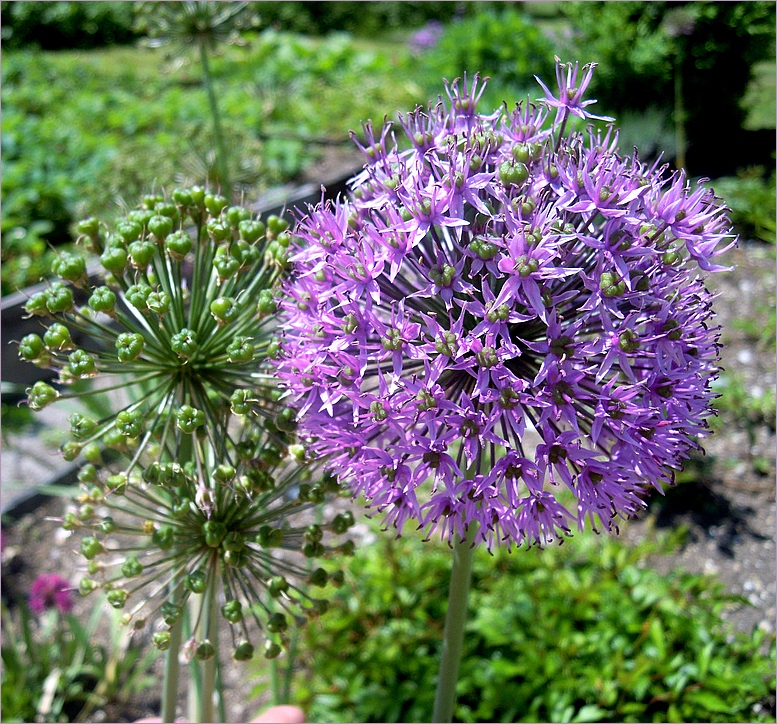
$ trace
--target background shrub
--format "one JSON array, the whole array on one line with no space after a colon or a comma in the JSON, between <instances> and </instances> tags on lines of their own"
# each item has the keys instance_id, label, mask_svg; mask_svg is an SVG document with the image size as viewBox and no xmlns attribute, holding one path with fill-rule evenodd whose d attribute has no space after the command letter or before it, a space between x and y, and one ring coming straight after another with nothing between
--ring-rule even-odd
<instances>
[{"instance_id":1,"label":"background shrub","mask_svg":"<svg viewBox=\"0 0 777 724\"><path fill-rule=\"evenodd\" d=\"M647 555L673 550L682 535L630 548L614 539L577 535L562 547L488 555L486 551L477 552L455 719L464 721L766 721L768 697L774 686L774 645L761 630L747 636L730 632L720 621L721 611L743 600L726 594L713 578L676 571L664 577L645 565ZM359 549L349 568L351 581L336 595L328 615L306 630L300 648L307 657L305 670L295 683L298 701L315 721L427 721L431 715L450 564L448 548L407 538L393 541L381 534L378 540Z\"/></svg>"}]
</instances>

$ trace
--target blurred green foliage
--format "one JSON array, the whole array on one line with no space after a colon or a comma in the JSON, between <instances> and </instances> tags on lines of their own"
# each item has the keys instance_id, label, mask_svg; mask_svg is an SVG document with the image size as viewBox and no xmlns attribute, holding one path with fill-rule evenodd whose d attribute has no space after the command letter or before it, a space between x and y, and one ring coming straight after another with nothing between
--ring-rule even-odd
<instances>
[{"instance_id":1,"label":"blurred green foliage","mask_svg":"<svg viewBox=\"0 0 777 724\"><path fill-rule=\"evenodd\" d=\"M20 601L14 612L8 611L4 599L2 605L3 640L2 645L2 721L86 721L95 707L101 707L110 702L127 702L155 684L156 678L148 672L159 652L151 646L146 652L138 645L132 645L129 630L119 625L120 614L106 605L104 599L98 599L86 625L82 624L76 615L49 610L37 615L31 612L26 602ZM94 636L102 618L111 638L104 644L94 643Z\"/></svg>"},{"instance_id":2,"label":"blurred green foliage","mask_svg":"<svg viewBox=\"0 0 777 724\"><path fill-rule=\"evenodd\" d=\"M671 109L674 96L674 65L679 56L683 77L683 103L687 115L686 130L689 141L688 166L692 174L717 176L756 161L748 160L742 128L746 115L741 103L750 79L752 66L760 61L775 59L775 3L757 2L580 2L561 3L558 8L570 20L574 29L573 56L582 61L599 63L592 85L592 96L599 99L602 109L617 115L628 109L642 111L659 102Z\"/></svg>"},{"instance_id":3,"label":"blurred green foliage","mask_svg":"<svg viewBox=\"0 0 777 724\"><path fill-rule=\"evenodd\" d=\"M548 81L554 74L554 48L552 42L529 17L512 6L506 5L498 9L484 9L474 15L448 25L436 46L424 57L423 68L427 78L426 86L430 93L439 93L440 78L451 80L466 73L470 79L478 71L482 77L488 77L493 80L482 101L484 107L497 107L505 97L518 100L529 93L533 99L540 89L535 80L535 74Z\"/></svg>"},{"instance_id":4,"label":"blurred green foliage","mask_svg":"<svg viewBox=\"0 0 777 724\"><path fill-rule=\"evenodd\" d=\"M121 212L116 203L180 182L200 182L213 177L215 162L207 99L197 64L183 65L163 74L158 71L163 55L147 49L119 48L87 53L6 52L3 56L2 99L3 295L38 280L50 262L42 257L47 245L69 242L71 224L87 212L107 220ZM212 62L234 178L245 187L248 198L268 186L288 181L316 158L321 146L305 144L306 137L329 138L336 143L347 141L347 131L368 117L381 118L399 108L412 107L422 100L421 89L394 75L404 61L391 56L378 45L373 50L342 34L315 41L270 30L255 36L248 48L229 48Z\"/></svg>"},{"instance_id":5,"label":"blurred green foliage","mask_svg":"<svg viewBox=\"0 0 777 724\"><path fill-rule=\"evenodd\" d=\"M724 200L730 211L730 218L742 239L758 239L774 245L777 227L775 220L777 213L777 190L775 186L775 174L773 170L766 179L764 167L752 167L740 171L736 176L722 177L709 184Z\"/></svg>"},{"instance_id":6,"label":"blurred green foliage","mask_svg":"<svg viewBox=\"0 0 777 724\"><path fill-rule=\"evenodd\" d=\"M609 538L580 533L561 547L512 553L478 551L476 558L455 719L461 721L761 721L770 719L769 696L774 694L774 640L759 629L750 635L732 633L721 624L721 612L744 601L725 594L721 585L712 578L675 571L664 577L646 565L647 556L673 551L683 534L677 531L671 538L652 537L634 548ZM407 538L396 541L382 536L359 550L349 566L350 582L334 596L330 613L305 631L301 647L307 658L296 683L297 701L314 721L428 721L432 709L451 553L444 547Z\"/></svg>"}]
</instances>

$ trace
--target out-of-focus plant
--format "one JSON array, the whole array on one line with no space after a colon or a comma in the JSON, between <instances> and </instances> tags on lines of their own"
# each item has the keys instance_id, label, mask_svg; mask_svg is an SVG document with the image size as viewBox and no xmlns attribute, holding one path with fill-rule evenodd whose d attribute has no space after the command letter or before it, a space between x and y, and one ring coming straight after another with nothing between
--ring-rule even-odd
<instances>
[{"instance_id":1,"label":"out-of-focus plant","mask_svg":"<svg viewBox=\"0 0 777 724\"><path fill-rule=\"evenodd\" d=\"M498 9L490 8L446 25L441 36L432 49L424 56L423 66L427 79L428 91L437 90L440 78L454 79L466 73L471 76L478 72L481 76L490 78L490 85L483 99L484 104L496 106L506 97L519 98L536 87L535 76L546 77L553 71L554 45L530 17L509 6Z\"/></svg>"},{"instance_id":2,"label":"out-of-focus plant","mask_svg":"<svg viewBox=\"0 0 777 724\"><path fill-rule=\"evenodd\" d=\"M57 50L73 48L92 48L110 44L131 42L137 37L133 27L135 3L99 2L10 2L4 1L0 7L2 18L1 36L4 49L9 50L32 46L48 50Z\"/></svg>"},{"instance_id":3,"label":"out-of-focus plant","mask_svg":"<svg viewBox=\"0 0 777 724\"><path fill-rule=\"evenodd\" d=\"M763 167L753 167L741 170L735 177L724 177L715 180L714 187L731 211L731 219L743 238L754 238L771 244L775 243L777 204L777 191L775 187L775 175L773 171L766 179Z\"/></svg>"},{"instance_id":4,"label":"out-of-focus plant","mask_svg":"<svg viewBox=\"0 0 777 724\"><path fill-rule=\"evenodd\" d=\"M681 113L688 144L686 162L692 175L718 176L734 172L737 167L759 161L742 158L753 142L742 130L746 114L740 103L751 77L751 67L760 61L774 61L775 4L770 2L570 2L558 4L559 11L570 20L573 27L573 52L584 60L596 61L599 67L591 89L605 110L620 115L627 110L640 111L656 105L672 110L676 93L676 81L680 81Z\"/></svg>"},{"instance_id":5,"label":"out-of-focus plant","mask_svg":"<svg viewBox=\"0 0 777 724\"><path fill-rule=\"evenodd\" d=\"M132 644L130 631L119 626L119 614L107 606L104 598L95 600L95 607L85 627L71 611L73 606L73 585L55 574L44 574L34 581L30 589L29 604L20 600L14 614L2 603L3 646L2 707L4 721L67 721L84 720L90 711L109 702L127 701L153 684L155 679L147 673L157 653L153 648L144 654L140 646ZM107 645L95 644L94 636L101 619L107 616L111 637Z\"/></svg>"},{"instance_id":6,"label":"out-of-focus plant","mask_svg":"<svg viewBox=\"0 0 777 724\"><path fill-rule=\"evenodd\" d=\"M224 43L240 43L240 30L258 25L258 18L246 2L229 2L198 1L194 2L157 2L143 3L139 9L138 27L145 29L148 35L147 43L152 47L170 46L169 56L177 62L183 62L188 52L194 48L198 53L212 117L218 172L208 180L221 187L227 195L231 194L231 178L230 163L221 122L221 117L210 66L210 56Z\"/></svg>"}]
</instances>

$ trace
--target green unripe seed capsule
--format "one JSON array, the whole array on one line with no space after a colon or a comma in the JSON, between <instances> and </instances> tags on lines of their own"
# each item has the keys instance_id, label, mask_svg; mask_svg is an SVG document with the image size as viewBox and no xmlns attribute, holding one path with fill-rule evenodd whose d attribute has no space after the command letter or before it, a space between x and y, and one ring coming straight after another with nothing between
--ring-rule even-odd
<instances>
[{"instance_id":1,"label":"green unripe seed capsule","mask_svg":"<svg viewBox=\"0 0 777 724\"><path fill-rule=\"evenodd\" d=\"M55 400L60 394L52 387L43 381L37 381L28 392L28 405L32 410L37 411L42 409Z\"/></svg>"},{"instance_id":2,"label":"green unripe seed capsule","mask_svg":"<svg viewBox=\"0 0 777 724\"><path fill-rule=\"evenodd\" d=\"M177 426L183 432L189 434L193 433L197 428L205 424L205 414L200 410L194 408L188 405L182 405L179 409L176 415Z\"/></svg>"},{"instance_id":3,"label":"green unripe seed capsule","mask_svg":"<svg viewBox=\"0 0 777 724\"><path fill-rule=\"evenodd\" d=\"M270 616L266 625L267 630L273 633L280 633L286 631L288 627L288 622L285 615L283 613L277 612Z\"/></svg>"},{"instance_id":4,"label":"green unripe seed capsule","mask_svg":"<svg viewBox=\"0 0 777 724\"><path fill-rule=\"evenodd\" d=\"M196 353L198 346L195 332L187 328L183 328L177 333L172 335L170 344L173 351L181 358L190 358Z\"/></svg>"},{"instance_id":5,"label":"green unripe seed capsule","mask_svg":"<svg viewBox=\"0 0 777 724\"><path fill-rule=\"evenodd\" d=\"M175 189L172 193L172 197L174 201L178 204L182 206L189 206L193 204L193 199L191 191L187 189L182 189L178 188L180 189Z\"/></svg>"},{"instance_id":6,"label":"green unripe seed capsule","mask_svg":"<svg viewBox=\"0 0 777 724\"><path fill-rule=\"evenodd\" d=\"M87 235L94 238L98 233L99 229L99 222L97 218L93 217L89 217L89 218L79 221L76 228L77 228L78 233Z\"/></svg>"},{"instance_id":7,"label":"green unripe seed capsule","mask_svg":"<svg viewBox=\"0 0 777 724\"><path fill-rule=\"evenodd\" d=\"M327 571L324 569L319 567L312 572L308 578L308 583L313 586L322 587L326 586L329 577Z\"/></svg>"},{"instance_id":8,"label":"green unripe seed capsule","mask_svg":"<svg viewBox=\"0 0 777 724\"><path fill-rule=\"evenodd\" d=\"M248 209L238 206L232 206L227 209L224 215L227 220L232 227L238 228L241 222L250 220L251 213Z\"/></svg>"},{"instance_id":9,"label":"green unripe seed capsule","mask_svg":"<svg viewBox=\"0 0 777 724\"><path fill-rule=\"evenodd\" d=\"M212 216L218 216L221 212L228 204L228 202L226 198L220 195L214 194L205 194L204 199L204 203L205 207Z\"/></svg>"},{"instance_id":10,"label":"green unripe seed capsule","mask_svg":"<svg viewBox=\"0 0 777 724\"><path fill-rule=\"evenodd\" d=\"M227 347L228 360L233 363L245 363L249 362L253 359L255 351L254 345L245 337L236 337Z\"/></svg>"},{"instance_id":11,"label":"green unripe seed capsule","mask_svg":"<svg viewBox=\"0 0 777 724\"><path fill-rule=\"evenodd\" d=\"M254 654L254 647L248 642L243 641L235 649L233 656L234 659L241 662L251 660Z\"/></svg>"},{"instance_id":12,"label":"green unripe seed capsule","mask_svg":"<svg viewBox=\"0 0 777 724\"><path fill-rule=\"evenodd\" d=\"M147 227L154 237L161 241L165 239L172 231L174 226L174 222L170 217L161 215L155 215L148 220Z\"/></svg>"},{"instance_id":13,"label":"green unripe seed capsule","mask_svg":"<svg viewBox=\"0 0 777 724\"><path fill-rule=\"evenodd\" d=\"M77 377L87 377L92 375L96 369L94 357L83 350L77 350L69 355L69 366L71 373Z\"/></svg>"},{"instance_id":14,"label":"green unripe seed capsule","mask_svg":"<svg viewBox=\"0 0 777 724\"><path fill-rule=\"evenodd\" d=\"M190 501L187 499L177 503L173 504L171 507L171 513L174 519L180 519L184 517L189 513L190 509Z\"/></svg>"},{"instance_id":15,"label":"green unripe seed capsule","mask_svg":"<svg viewBox=\"0 0 777 724\"><path fill-rule=\"evenodd\" d=\"M98 584L94 581L87 578L82 578L79 583L79 591L82 596L86 596L90 593L98 588Z\"/></svg>"},{"instance_id":16,"label":"green unripe seed capsule","mask_svg":"<svg viewBox=\"0 0 777 724\"><path fill-rule=\"evenodd\" d=\"M227 533L227 530L225 525L219 521L209 520L203 524L203 531L206 544L210 547L217 548L221 543Z\"/></svg>"},{"instance_id":17,"label":"green unripe seed capsule","mask_svg":"<svg viewBox=\"0 0 777 724\"><path fill-rule=\"evenodd\" d=\"M129 556L122 566L122 575L126 578L130 578L138 576L143 572L143 567L135 556Z\"/></svg>"},{"instance_id":18,"label":"green unripe seed capsule","mask_svg":"<svg viewBox=\"0 0 777 724\"><path fill-rule=\"evenodd\" d=\"M222 606L221 611L223 617L232 624L240 622L243 618L242 604L237 600L231 600Z\"/></svg>"},{"instance_id":19,"label":"green unripe seed capsule","mask_svg":"<svg viewBox=\"0 0 777 724\"><path fill-rule=\"evenodd\" d=\"M157 632L152 636L152 642L155 648L161 651L166 651L170 646L171 642L170 640L171 636L169 632L165 631Z\"/></svg>"},{"instance_id":20,"label":"green unripe seed capsule","mask_svg":"<svg viewBox=\"0 0 777 724\"><path fill-rule=\"evenodd\" d=\"M166 314L169 310L171 303L170 295L164 291L157 291L148 295L146 302L148 309L157 314L162 315Z\"/></svg>"},{"instance_id":21,"label":"green unripe seed capsule","mask_svg":"<svg viewBox=\"0 0 777 724\"><path fill-rule=\"evenodd\" d=\"M143 230L143 225L137 220L127 218L126 220L116 222L116 230L119 235L126 244L133 242L139 238Z\"/></svg>"},{"instance_id":22,"label":"green unripe seed capsule","mask_svg":"<svg viewBox=\"0 0 777 724\"><path fill-rule=\"evenodd\" d=\"M168 550L173 547L174 539L174 528L168 525L163 525L152 534L152 543L154 544L162 550Z\"/></svg>"},{"instance_id":23,"label":"green unripe seed capsule","mask_svg":"<svg viewBox=\"0 0 777 724\"><path fill-rule=\"evenodd\" d=\"M196 571L187 575L184 580L184 586L193 593L200 594L204 593L207 587L207 578L204 572L200 571Z\"/></svg>"},{"instance_id":24,"label":"green unripe seed capsule","mask_svg":"<svg viewBox=\"0 0 777 724\"><path fill-rule=\"evenodd\" d=\"M280 576L275 576L268 582L268 591L271 597L278 598L283 593L287 592L289 588L289 584L285 577L278 575Z\"/></svg>"},{"instance_id":25,"label":"green unripe seed capsule","mask_svg":"<svg viewBox=\"0 0 777 724\"><path fill-rule=\"evenodd\" d=\"M267 219L267 226L274 237L287 230L289 226L289 222L275 215L270 215Z\"/></svg>"},{"instance_id":26,"label":"green unripe seed capsule","mask_svg":"<svg viewBox=\"0 0 777 724\"><path fill-rule=\"evenodd\" d=\"M60 451L63 457L66 461L71 462L77 459L81 452L82 446L75 442L65 442L60 447Z\"/></svg>"},{"instance_id":27,"label":"green unripe seed capsule","mask_svg":"<svg viewBox=\"0 0 777 724\"><path fill-rule=\"evenodd\" d=\"M109 516L105 516L102 520L98 527L101 533L108 535L115 531L116 527L114 520Z\"/></svg>"},{"instance_id":28,"label":"green unripe seed capsule","mask_svg":"<svg viewBox=\"0 0 777 724\"><path fill-rule=\"evenodd\" d=\"M272 291L264 288L259 294L259 299L257 307L257 310L260 316L274 314L277 310L277 304L274 299Z\"/></svg>"},{"instance_id":29,"label":"green unripe seed capsule","mask_svg":"<svg viewBox=\"0 0 777 724\"><path fill-rule=\"evenodd\" d=\"M33 333L24 336L20 342L18 348L19 356L26 361L31 362L41 357L45 350L45 346L43 341L39 335Z\"/></svg>"},{"instance_id":30,"label":"green unripe seed capsule","mask_svg":"<svg viewBox=\"0 0 777 724\"><path fill-rule=\"evenodd\" d=\"M302 546L302 551L303 555L307 558L316 558L320 557L324 554L326 549L321 543L317 542L307 542Z\"/></svg>"},{"instance_id":31,"label":"green unripe seed capsule","mask_svg":"<svg viewBox=\"0 0 777 724\"><path fill-rule=\"evenodd\" d=\"M278 429L283 432L293 432L297 426L297 412L292 408L286 407L277 414L275 418L275 424Z\"/></svg>"},{"instance_id":32,"label":"green unripe seed capsule","mask_svg":"<svg viewBox=\"0 0 777 724\"><path fill-rule=\"evenodd\" d=\"M168 217L172 220L174 224L178 222L180 218L176 205L171 203L167 203L163 201L159 201L154 205L154 210L157 215Z\"/></svg>"},{"instance_id":33,"label":"green unripe seed capsule","mask_svg":"<svg viewBox=\"0 0 777 724\"><path fill-rule=\"evenodd\" d=\"M105 552L105 549L98 539L93 536L88 536L81 541L81 552L87 560L92 560L98 555Z\"/></svg>"},{"instance_id":34,"label":"green unripe seed capsule","mask_svg":"<svg viewBox=\"0 0 777 724\"><path fill-rule=\"evenodd\" d=\"M97 422L91 418L75 412L70 418L71 434L76 440L83 440L91 436L97 428Z\"/></svg>"},{"instance_id":35,"label":"green unripe seed capsule","mask_svg":"<svg viewBox=\"0 0 777 724\"><path fill-rule=\"evenodd\" d=\"M138 358L141 354L143 350L145 342L143 336L139 333L121 333L117 338L115 343L118 359L123 362L129 362Z\"/></svg>"},{"instance_id":36,"label":"green unripe seed capsule","mask_svg":"<svg viewBox=\"0 0 777 724\"><path fill-rule=\"evenodd\" d=\"M88 306L96 312L109 314L115 310L116 296L106 285L95 289L88 301Z\"/></svg>"},{"instance_id":37,"label":"green unripe seed capsule","mask_svg":"<svg viewBox=\"0 0 777 724\"><path fill-rule=\"evenodd\" d=\"M94 483L97 479L97 469L92 463L84 465L79 471L78 476L78 481L85 483ZM77 417L83 417L76 413L76 414L71 417L71 428L73 425L73 418Z\"/></svg>"},{"instance_id":38,"label":"green unripe seed capsule","mask_svg":"<svg viewBox=\"0 0 777 724\"><path fill-rule=\"evenodd\" d=\"M65 530L71 531L80 528L81 523L74 513L68 511L63 517L62 528Z\"/></svg>"},{"instance_id":39,"label":"green unripe seed capsule","mask_svg":"<svg viewBox=\"0 0 777 724\"><path fill-rule=\"evenodd\" d=\"M129 253L134 267L140 270L145 270L152 262L156 249L155 245L151 242L147 241L134 241L129 244Z\"/></svg>"},{"instance_id":40,"label":"green unripe seed capsule","mask_svg":"<svg viewBox=\"0 0 777 724\"><path fill-rule=\"evenodd\" d=\"M505 185L518 185L526 181L529 175L529 171L525 164L520 162L515 163L506 161L499 165L499 177Z\"/></svg>"},{"instance_id":41,"label":"green unripe seed capsule","mask_svg":"<svg viewBox=\"0 0 777 724\"><path fill-rule=\"evenodd\" d=\"M99 445L95 442L86 444L81 452L85 460L94 465L102 465L102 458Z\"/></svg>"},{"instance_id":42,"label":"green unripe seed capsule","mask_svg":"<svg viewBox=\"0 0 777 724\"><path fill-rule=\"evenodd\" d=\"M239 222L238 227L240 238L249 243L252 244L259 240L265 233L265 225L259 221L243 220Z\"/></svg>"},{"instance_id":43,"label":"green unripe seed capsule","mask_svg":"<svg viewBox=\"0 0 777 724\"><path fill-rule=\"evenodd\" d=\"M220 297L211 302L210 309L212 315L216 319L220 326L233 322L240 316L240 309L237 304L235 299L227 297Z\"/></svg>"},{"instance_id":44,"label":"green unripe seed capsule","mask_svg":"<svg viewBox=\"0 0 777 724\"><path fill-rule=\"evenodd\" d=\"M116 415L116 427L125 437L135 438L139 437L144 431L144 416L140 410L123 410Z\"/></svg>"},{"instance_id":45,"label":"green unripe seed capsule","mask_svg":"<svg viewBox=\"0 0 777 724\"><path fill-rule=\"evenodd\" d=\"M84 258L75 254L64 252L57 257L52 264L52 271L58 276L63 279L74 283L86 280L86 263Z\"/></svg>"},{"instance_id":46,"label":"green unripe seed capsule","mask_svg":"<svg viewBox=\"0 0 777 724\"><path fill-rule=\"evenodd\" d=\"M251 395L249 390L243 389L237 389L231 395L230 400L232 412L237 415L244 415L249 413L251 408Z\"/></svg>"},{"instance_id":47,"label":"green unripe seed capsule","mask_svg":"<svg viewBox=\"0 0 777 724\"><path fill-rule=\"evenodd\" d=\"M161 615L165 623L169 626L173 626L182 617L183 611L181 606L166 601L160 608Z\"/></svg>"},{"instance_id":48,"label":"green unripe seed capsule","mask_svg":"<svg viewBox=\"0 0 777 724\"><path fill-rule=\"evenodd\" d=\"M193 241L187 232L180 230L170 234L165 239L165 248L170 256L172 258L179 261L183 260L193 247Z\"/></svg>"},{"instance_id":49,"label":"green unripe seed capsule","mask_svg":"<svg viewBox=\"0 0 777 724\"><path fill-rule=\"evenodd\" d=\"M46 296L45 292L37 292L30 297L25 304L24 308L26 313L33 316L41 316L48 315L48 308L46 302Z\"/></svg>"},{"instance_id":50,"label":"green unripe seed capsule","mask_svg":"<svg viewBox=\"0 0 777 724\"><path fill-rule=\"evenodd\" d=\"M276 643L268 640L265 645L264 656L267 659L273 659L277 658L280 654L282 650L280 646Z\"/></svg>"},{"instance_id":51,"label":"green unripe seed capsule","mask_svg":"<svg viewBox=\"0 0 777 724\"><path fill-rule=\"evenodd\" d=\"M67 327L60 323L53 323L44 334L43 340L48 348L54 350L60 350L71 349L73 346L71 336Z\"/></svg>"},{"instance_id":52,"label":"green unripe seed capsule","mask_svg":"<svg viewBox=\"0 0 777 724\"><path fill-rule=\"evenodd\" d=\"M220 464L215 470L213 476L218 483L225 484L233 480L236 474L236 470L233 466L226 464Z\"/></svg>"},{"instance_id":53,"label":"green unripe seed capsule","mask_svg":"<svg viewBox=\"0 0 777 724\"><path fill-rule=\"evenodd\" d=\"M127 252L122 248L110 247L105 249L100 258L102 266L107 270L117 276L123 274L126 266L128 256Z\"/></svg>"},{"instance_id":54,"label":"green unripe seed capsule","mask_svg":"<svg viewBox=\"0 0 777 724\"><path fill-rule=\"evenodd\" d=\"M279 547L282 545L284 536L282 528L273 528L269 525L265 525L260 528L256 538L256 543L265 548L272 547Z\"/></svg>"},{"instance_id":55,"label":"green unripe seed capsule","mask_svg":"<svg viewBox=\"0 0 777 724\"><path fill-rule=\"evenodd\" d=\"M211 644L209 640L205 640L197 647L196 652L196 658L200 661L207 661L214 658L216 652L215 647Z\"/></svg>"},{"instance_id":56,"label":"green unripe seed capsule","mask_svg":"<svg viewBox=\"0 0 777 724\"><path fill-rule=\"evenodd\" d=\"M105 487L109 490L117 495L123 495L127 489L127 476L123 473L118 473L115 475L110 475L105 482ZM119 437L125 437L119 433Z\"/></svg>"}]
</instances>

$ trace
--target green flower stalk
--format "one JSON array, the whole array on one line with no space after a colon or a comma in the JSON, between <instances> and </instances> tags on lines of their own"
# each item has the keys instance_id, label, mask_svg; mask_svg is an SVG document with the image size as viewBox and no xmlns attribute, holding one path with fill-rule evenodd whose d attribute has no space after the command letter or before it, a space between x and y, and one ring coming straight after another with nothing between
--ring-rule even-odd
<instances>
[{"instance_id":1,"label":"green flower stalk","mask_svg":"<svg viewBox=\"0 0 777 724\"><path fill-rule=\"evenodd\" d=\"M63 399L110 392L120 409L99 420L77 412L70 418L72 439L61 447L66 460L85 459L77 508L64 514L63 527L83 532L79 549L87 561L88 575L79 585L83 595L104 588L110 604L126 611L125 622L139 629L154 625L153 643L173 657L181 639L179 622L191 600L194 604L190 629L198 636L182 644L184 658L207 661L218 653L206 631L213 630L214 611L230 623L234 659L248 661L260 645L266 658L277 657L288 644L290 628L325 612L328 601L307 594L308 586L340 585L343 573L309 565L310 560L353 551L353 543L331 544L329 537L346 533L354 518L344 513L319 526L303 513L339 492L336 478L317 476L305 447L296 442L296 412L285 407L274 376L264 368L280 347L275 336L276 291L289 243L288 222L272 215L264 223L246 208L230 206L225 198L199 187L174 190L170 200L152 194L108 229L92 218L79 223L80 243L99 258L104 271L102 283L88 278L84 256L62 254L53 267L60 279L28 300L25 311L41 320L44 329L21 340L18 353L25 360L60 373L55 383L38 382L29 389L28 404L35 411ZM104 446L119 451L122 463L117 469L98 468ZM163 719L173 720L175 669L173 665Z\"/></svg>"}]
</instances>

